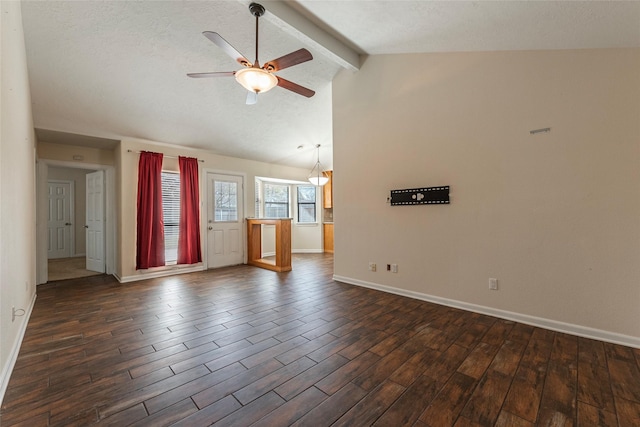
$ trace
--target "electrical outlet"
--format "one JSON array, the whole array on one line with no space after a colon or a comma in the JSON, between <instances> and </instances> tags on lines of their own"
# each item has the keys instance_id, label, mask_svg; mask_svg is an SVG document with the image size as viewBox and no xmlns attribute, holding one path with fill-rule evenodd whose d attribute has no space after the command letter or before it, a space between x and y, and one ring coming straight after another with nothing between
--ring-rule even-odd
<instances>
[{"instance_id":1,"label":"electrical outlet","mask_svg":"<svg viewBox=\"0 0 640 427\"><path fill-rule=\"evenodd\" d=\"M490 278L489 281L489 289L492 290L498 290L498 279L494 278Z\"/></svg>"},{"instance_id":2,"label":"electrical outlet","mask_svg":"<svg viewBox=\"0 0 640 427\"><path fill-rule=\"evenodd\" d=\"M389 271L391 271L391 264L387 264L386 266L386 270Z\"/></svg>"},{"instance_id":3,"label":"electrical outlet","mask_svg":"<svg viewBox=\"0 0 640 427\"><path fill-rule=\"evenodd\" d=\"M393 273L397 273L398 271L398 265L396 264L391 264L391 272Z\"/></svg>"},{"instance_id":4,"label":"electrical outlet","mask_svg":"<svg viewBox=\"0 0 640 427\"><path fill-rule=\"evenodd\" d=\"M375 272L376 270L376 263L372 262L369 262L369 271Z\"/></svg>"}]
</instances>

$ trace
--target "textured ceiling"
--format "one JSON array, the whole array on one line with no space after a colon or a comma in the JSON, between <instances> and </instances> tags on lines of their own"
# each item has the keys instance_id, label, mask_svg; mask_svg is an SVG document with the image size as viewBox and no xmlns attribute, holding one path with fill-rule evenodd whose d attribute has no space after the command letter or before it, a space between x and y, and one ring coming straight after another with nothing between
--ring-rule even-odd
<instances>
[{"instance_id":1,"label":"textured ceiling","mask_svg":"<svg viewBox=\"0 0 640 427\"><path fill-rule=\"evenodd\" d=\"M640 46L640 2L634 1L399 1L323 1L308 0L296 2L295 7L306 11L369 55L432 52L519 50L602 48Z\"/></svg>"},{"instance_id":2,"label":"textured ceiling","mask_svg":"<svg viewBox=\"0 0 640 427\"><path fill-rule=\"evenodd\" d=\"M263 2L268 12L260 21L260 63L304 47L312 52L314 60L280 71L278 75L317 91L314 97L308 99L278 87L260 96L257 105L245 106L246 91L231 78L189 79L185 73L237 70L237 64L200 33L205 30L216 31L249 59L254 60L255 18L249 14L247 0L232 1L166 1L150 2L116 1L22 1L22 8L35 126L45 131L39 134L60 137L60 132L74 134L73 143L82 144L78 135L112 139L134 137L204 149L224 155L310 168L315 160L314 144L322 144L321 163L331 166L332 143L331 80L341 68L357 69L343 59L350 54L374 54L452 51L593 48L640 46L640 2L567 2L363 1L331 1Z\"/></svg>"},{"instance_id":3,"label":"textured ceiling","mask_svg":"<svg viewBox=\"0 0 640 427\"><path fill-rule=\"evenodd\" d=\"M225 155L272 162L312 167L315 143L331 146L331 80L340 67L314 51L314 61L283 70L278 75L315 90L314 98L306 98L278 87L260 96L257 105L245 106L246 91L232 78L191 79L185 75L190 72L231 71L239 68L237 63L201 34L206 30L217 31L250 59L254 59L255 19L242 2L91 2L23 2L22 6L35 127L44 129L116 139L127 136L206 149ZM260 19L260 57L268 61L305 46L298 40L280 31L266 19ZM302 143L308 150L296 150Z\"/></svg>"}]
</instances>

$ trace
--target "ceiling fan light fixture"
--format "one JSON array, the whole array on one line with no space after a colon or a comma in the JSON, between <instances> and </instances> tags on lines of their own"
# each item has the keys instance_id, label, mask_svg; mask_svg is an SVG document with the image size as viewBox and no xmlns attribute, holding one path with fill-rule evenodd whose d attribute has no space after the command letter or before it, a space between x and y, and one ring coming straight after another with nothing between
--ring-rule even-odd
<instances>
[{"instance_id":1,"label":"ceiling fan light fixture","mask_svg":"<svg viewBox=\"0 0 640 427\"><path fill-rule=\"evenodd\" d=\"M329 179L327 175L323 170L323 168L319 160L319 154L320 144L317 144L316 147L318 151L318 155L316 164L310 172L308 177L308 181L312 184L316 186L323 186L328 183Z\"/></svg>"},{"instance_id":2,"label":"ceiling fan light fixture","mask_svg":"<svg viewBox=\"0 0 640 427\"><path fill-rule=\"evenodd\" d=\"M260 68L254 67L246 68L240 70L235 73L235 77L238 83L248 90L257 93L263 93L268 91L278 84L278 80L276 76Z\"/></svg>"},{"instance_id":3,"label":"ceiling fan light fixture","mask_svg":"<svg viewBox=\"0 0 640 427\"><path fill-rule=\"evenodd\" d=\"M216 32L204 31L203 35L216 45L237 62L246 68L236 71L222 72L188 73L187 76L192 78L213 77L224 77L235 76L237 82L241 84L248 92L246 100L247 106L257 103L257 94L266 92L277 86L308 98L314 96L315 91L271 74L282 70L314 59L309 51L303 48L267 62L261 69L258 58L259 46L259 19L265 12L264 7L257 3L250 3L249 10L255 18L255 62L251 62Z\"/></svg>"}]
</instances>

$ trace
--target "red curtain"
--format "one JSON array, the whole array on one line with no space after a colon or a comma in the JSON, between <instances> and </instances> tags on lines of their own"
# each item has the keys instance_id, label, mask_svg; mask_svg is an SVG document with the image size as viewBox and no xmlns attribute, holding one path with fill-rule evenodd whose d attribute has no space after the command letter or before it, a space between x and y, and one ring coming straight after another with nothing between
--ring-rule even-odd
<instances>
[{"instance_id":1,"label":"red curtain","mask_svg":"<svg viewBox=\"0 0 640 427\"><path fill-rule=\"evenodd\" d=\"M162 191L161 178L163 153L142 152L139 159L138 182L137 223L136 269L145 269L165 265L164 228L162 204Z\"/></svg>"},{"instance_id":2,"label":"red curtain","mask_svg":"<svg viewBox=\"0 0 640 427\"><path fill-rule=\"evenodd\" d=\"M194 158L179 157L180 179L180 218L178 248L178 264L194 264L202 261L200 236L199 195L198 168L198 160Z\"/></svg>"}]
</instances>

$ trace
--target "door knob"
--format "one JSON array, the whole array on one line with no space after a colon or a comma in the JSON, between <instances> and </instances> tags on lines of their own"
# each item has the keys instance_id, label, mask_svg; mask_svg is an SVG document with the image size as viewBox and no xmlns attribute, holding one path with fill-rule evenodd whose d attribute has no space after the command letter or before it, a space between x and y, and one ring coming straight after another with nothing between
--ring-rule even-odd
<instances>
[{"instance_id":1,"label":"door knob","mask_svg":"<svg viewBox=\"0 0 640 427\"><path fill-rule=\"evenodd\" d=\"M90 227L87 225L86 225L83 227L87 229Z\"/></svg>"},{"instance_id":2,"label":"door knob","mask_svg":"<svg viewBox=\"0 0 640 427\"><path fill-rule=\"evenodd\" d=\"M72 225L72 224L68 222L64 224L67 226Z\"/></svg>"},{"instance_id":3,"label":"door knob","mask_svg":"<svg viewBox=\"0 0 640 427\"><path fill-rule=\"evenodd\" d=\"M214 228L212 226L208 226L208 230L212 230Z\"/></svg>"}]
</instances>

